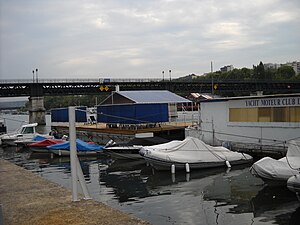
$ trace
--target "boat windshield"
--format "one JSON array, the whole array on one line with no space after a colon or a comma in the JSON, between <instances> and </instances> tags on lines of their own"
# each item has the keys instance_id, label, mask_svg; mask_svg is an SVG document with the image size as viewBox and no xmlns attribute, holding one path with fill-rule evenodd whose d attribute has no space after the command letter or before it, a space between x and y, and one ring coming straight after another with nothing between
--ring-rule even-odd
<instances>
[{"instance_id":1,"label":"boat windshield","mask_svg":"<svg viewBox=\"0 0 300 225\"><path fill-rule=\"evenodd\" d=\"M21 134L30 134L34 133L34 127L23 127L21 131Z\"/></svg>"}]
</instances>

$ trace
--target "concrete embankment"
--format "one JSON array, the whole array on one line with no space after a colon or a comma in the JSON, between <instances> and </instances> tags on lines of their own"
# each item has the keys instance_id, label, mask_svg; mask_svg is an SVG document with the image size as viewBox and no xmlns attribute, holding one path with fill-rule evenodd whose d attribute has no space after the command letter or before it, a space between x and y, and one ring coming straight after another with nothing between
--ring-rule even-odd
<instances>
[{"instance_id":1,"label":"concrete embankment","mask_svg":"<svg viewBox=\"0 0 300 225\"><path fill-rule=\"evenodd\" d=\"M99 202L91 200L82 200L78 202L72 202L72 192L57 184L51 182L23 168L17 166L5 160L0 159L0 203L1 205L4 225L58 225L73 224L71 225L104 224L108 225L119 224L129 225L138 224L143 225L149 223L114 209Z\"/></svg>"}]
</instances>

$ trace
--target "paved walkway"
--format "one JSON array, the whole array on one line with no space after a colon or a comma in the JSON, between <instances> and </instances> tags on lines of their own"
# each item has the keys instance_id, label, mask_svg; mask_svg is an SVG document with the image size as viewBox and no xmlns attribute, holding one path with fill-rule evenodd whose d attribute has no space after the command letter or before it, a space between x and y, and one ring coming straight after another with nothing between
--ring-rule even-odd
<instances>
[{"instance_id":1,"label":"paved walkway","mask_svg":"<svg viewBox=\"0 0 300 225\"><path fill-rule=\"evenodd\" d=\"M2 210L4 225L63 225L67 224L78 225L94 225L98 224L113 225L118 224L123 225L148 225L150 224L132 216L121 212L103 204L92 200L82 200L79 202L71 202L72 195L70 191L59 185L51 182L23 168L17 166L5 160L0 159L0 202Z\"/></svg>"}]
</instances>

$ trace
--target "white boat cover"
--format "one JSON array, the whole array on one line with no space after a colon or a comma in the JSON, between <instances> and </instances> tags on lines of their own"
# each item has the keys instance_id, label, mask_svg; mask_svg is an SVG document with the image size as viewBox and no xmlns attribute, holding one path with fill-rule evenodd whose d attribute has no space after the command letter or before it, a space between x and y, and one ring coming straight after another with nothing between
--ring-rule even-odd
<instances>
[{"instance_id":1,"label":"white boat cover","mask_svg":"<svg viewBox=\"0 0 300 225\"><path fill-rule=\"evenodd\" d=\"M286 157L284 157L278 160L269 157L265 157L254 163L250 169L251 173L256 176L260 177L264 179L282 181L287 181L291 176L299 174L300 160L300 152L299 145L294 141L293 141L289 143L288 150Z\"/></svg>"},{"instance_id":2,"label":"white boat cover","mask_svg":"<svg viewBox=\"0 0 300 225\"><path fill-rule=\"evenodd\" d=\"M249 155L231 151L224 147L214 147L206 144L199 139L191 137L187 137L184 141L173 141L166 143L157 145L149 146L142 147L141 152L152 158L161 159L161 160L177 162L188 163L211 162L229 161L246 160L250 160L253 158Z\"/></svg>"}]
</instances>

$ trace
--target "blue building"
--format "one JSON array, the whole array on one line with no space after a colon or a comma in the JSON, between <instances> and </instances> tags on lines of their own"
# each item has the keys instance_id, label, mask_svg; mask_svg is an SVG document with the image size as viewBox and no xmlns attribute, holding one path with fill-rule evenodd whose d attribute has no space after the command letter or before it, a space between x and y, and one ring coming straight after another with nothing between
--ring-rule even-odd
<instances>
[{"instance_id":1,"label":"blue building","mask_svg":"<svg viewBox=\"0 0 300 225\"><path fill-rule=\"evenodd\" d=\"M175 117L177 117L177 104L188 103L192 102L184 98L166 90L145 90L143 91L118 91L114 92L97 107L97 121L110 124L143 124L156 123L167 122L171 121Z\"/></svg>"}]
</instances>

